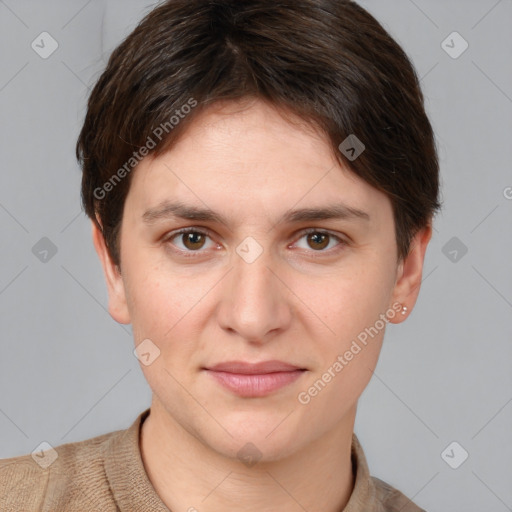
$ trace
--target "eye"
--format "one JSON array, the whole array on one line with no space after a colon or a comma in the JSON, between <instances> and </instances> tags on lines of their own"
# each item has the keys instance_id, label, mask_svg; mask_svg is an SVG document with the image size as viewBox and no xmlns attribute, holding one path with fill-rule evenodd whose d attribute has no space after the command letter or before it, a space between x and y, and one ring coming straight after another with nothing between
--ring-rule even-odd
<instances>
[{"instance_id":1,"label":"eye","mask_svg":"<svg viewBox=\"0 0 512 512\"><path fill-rule=\"evenodd\" d=\"M200 252L200 249L204 248L207 237L210 238L209 232L193 227L188 228L184 228L178 231L169 234L164 240L164 242L170 242L176 238L182 242L182 247L175 243L171 244L177 246L180 252L184 253L189 252Z\"/></svg>"},{"instance_id":2,"label":"eye","mask_svg":"<svg viewBox=\"0 0 512 512\"><path fill-rule=\"evenodd\" d=\"M207 239L211 239L210 231L194 227L187 227L171 233L163 239L164 242L176 247L175 251L186 257L192 257L201 255L207 248ZM309 252L326 253L335 252L342 249L348 242L330 232L313 228L302 231L299 240L306 239L307 247L300 247L298 248L309 250ZM218 247L212 240L210 248ZM172 240L176 239L181 242L181 246ZM338 244L331 244L336 241Z\"/></svg>"},{"instance_id":3,"label":"eye","mask_svg":"<svg viewBox=\"0 0 512 512\"><path fill-rule=\"evenodd\" d=\"M327 231L311 228L303 232L299 240L305 238L308 245L307 249L313 249L314 252L329 252L332 247L331 242L336 241L339 243L334 244L335 250L336 250L345 245L347 245L347 242L336 235ZM327 250L323 250L330 245L331 245L331 248Z\"/></svg>"}]
</instances>

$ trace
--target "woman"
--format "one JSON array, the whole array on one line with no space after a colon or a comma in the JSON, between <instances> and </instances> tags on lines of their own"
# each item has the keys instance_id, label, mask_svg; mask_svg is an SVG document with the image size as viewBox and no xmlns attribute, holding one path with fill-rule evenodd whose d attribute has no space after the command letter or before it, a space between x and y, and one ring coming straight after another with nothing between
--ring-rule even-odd
<instances>
[{"instance_id":1,"label":"woman","mask_svg":"<svg viewBox=\"0 0 512 512\"><path fill-rule=\"evenodd\" d=\"M2 510L181 510L205 512L234 510L422 511L397 489L370 475L363 451L353 430L358 400L367 385L378 360L387 323L404 322L417 300L433 216L440 207L437 152L416 74L406 54L370 14L353 2L340 0L229 1L169 0L150 12L114 52L92 92L76 152L83 169L82 201L92 224L94 244L103 267L109 294L109 312L118 323L132 324L136 354L153 393L151 408L141 413L130 428L36 454L1 461L0 503Z\"/></svg>"}]
</instances>

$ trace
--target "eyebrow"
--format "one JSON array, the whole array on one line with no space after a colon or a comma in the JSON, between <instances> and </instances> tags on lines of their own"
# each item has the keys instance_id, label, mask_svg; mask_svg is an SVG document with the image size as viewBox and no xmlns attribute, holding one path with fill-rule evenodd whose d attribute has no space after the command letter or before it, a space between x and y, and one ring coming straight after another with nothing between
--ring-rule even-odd
<instances>
[{"instance_id":1,"label":"eyebrow","mask_svg":"<svg viewBox=\"0 0 512 512\"><path fill-rule=\"evenodd\" d=\"M150 225L160 220L177 218L189 220L216 222L228 227L229 223L225 217L218 213L208 208L197 207L179 202L164 201L157 206L146 210L142 216L143 222ZM303 208L286 211L276 223L297 223L303 221L315 221L332 219L361 220L370 221L370 215L365 211L340 203L318 208Z\"/></svg>"}]
</instances>

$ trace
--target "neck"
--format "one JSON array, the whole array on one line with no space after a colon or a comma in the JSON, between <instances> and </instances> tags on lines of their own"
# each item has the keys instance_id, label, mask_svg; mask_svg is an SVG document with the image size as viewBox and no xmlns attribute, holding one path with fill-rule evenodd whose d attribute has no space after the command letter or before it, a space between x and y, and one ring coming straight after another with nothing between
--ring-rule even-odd
<instances>
[{"instance_id":1,"label":"neck","mask_svg":"<svg viewBox=\"0 0 512 512\"><path fill-rule=\"evenodd\" d=\"M306 446L283 458L269 461L263 458L253 465L243 463L237 458L227 457L203 443L200 438L187 431L168 414L158 400L153 399L151 411L142 426L140 443L143 462L150 481L166 507L173 511L204 512L215 512L232 510L234 505L240 510L251 512L317 510L328 512L341 512L349 500L354 484L351 456L352 435L355 416L355 407L347 421Z\"/></svg>"}]
</instances>

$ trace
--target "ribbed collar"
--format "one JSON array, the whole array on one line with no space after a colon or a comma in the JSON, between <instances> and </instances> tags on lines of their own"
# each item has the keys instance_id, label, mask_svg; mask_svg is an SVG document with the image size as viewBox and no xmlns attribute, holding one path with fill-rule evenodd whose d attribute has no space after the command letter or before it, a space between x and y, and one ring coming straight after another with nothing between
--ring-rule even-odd
<instances>
[{"instance_id":1,"label":"ribbed collar","mask_svg":"<svg viewBox=\"0 0 512 512\"><path fill-rule=\"evenodd\" d=\"M106 447L105 458L105 471L117 505L121 512L131 512L135 510L150 510L154 512L171 512L165 505L157 494L148 477L143 464L140 446L140 434L142 424L150 412L150 407L142 412L128 429L119 431L113 434ZM365 455L357 437L354 432L352 439L351 451L352 465L355 476L354 488L348 503L342 512L378 512L381 508L377 498L376 487L370 475Z\"/></svg>"},{"instance_id":2,"label":"ribbed collar","mask_svg":"<svg viewBox=\"0 0 512 512\"><path fill-rule=\"evenodd\" d=\"M136 510L150 510L154 512L170 512L157 494L148 477L143 464L140 446L140 434L142 424L150 412L150 407L140 414L131 426L127 429L114 434L106 447L105 460L105 470L116 504L121 512L132 512Z\"/></svg>"}]
</instances>

